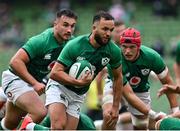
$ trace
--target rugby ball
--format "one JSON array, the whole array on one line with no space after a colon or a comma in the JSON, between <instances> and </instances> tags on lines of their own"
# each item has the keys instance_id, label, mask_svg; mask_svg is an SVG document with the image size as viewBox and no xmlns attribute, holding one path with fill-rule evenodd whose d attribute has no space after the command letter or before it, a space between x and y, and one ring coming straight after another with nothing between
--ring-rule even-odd
<instances>
[{"instance_id":1,"label":"rugby ball","mask_svg":"<svg viewBox=\"0 0 180 131\"><path fill-rule=\"evenodd\" d=\"M80 79L83 75L87 73L87 71L93 72L92 71L92 70L90 62L89 62L86 60L81 60L76 62L70 67L69 74L70 76L76 79Z\"/></svg>"}]
</instances>

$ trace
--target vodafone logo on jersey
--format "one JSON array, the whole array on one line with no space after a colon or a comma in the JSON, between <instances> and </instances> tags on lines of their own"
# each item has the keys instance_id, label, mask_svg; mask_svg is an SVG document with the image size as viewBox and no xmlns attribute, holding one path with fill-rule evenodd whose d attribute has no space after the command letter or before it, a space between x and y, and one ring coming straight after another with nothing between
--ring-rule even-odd
<instances>
[{"instance_id":1,"label":"vodafone logo on jersey","mask_svg":"<svg viewBox=\"0 0 180 131\"><path fill-rule=\"evenodd\" d=\"M56 61L52 61L48 66L48 70L51 70L53 67Z\"/></svg>"},{"instance_id":2,"label":"vodafone logo on jersey","mask_svg":"<svg viewBox=\"0 0 180 131\"><path fill-rule=\"evenodd\" d=\"M141 82L141 78L136 76L133 76L129 81L130 85L137 85Z\"/></svg>"}]
</instances>

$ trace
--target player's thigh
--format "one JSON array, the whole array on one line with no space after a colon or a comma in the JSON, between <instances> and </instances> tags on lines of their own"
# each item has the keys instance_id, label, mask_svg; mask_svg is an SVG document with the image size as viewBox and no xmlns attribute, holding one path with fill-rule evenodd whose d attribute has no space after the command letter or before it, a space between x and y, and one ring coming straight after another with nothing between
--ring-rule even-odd
<instances>
[{"instance_id":1,"label":"player's thigh","mask_svg":"<svg viewBox=\"0 0 180 131\"><path fill-rule=\"evenodd\" d=\"M41 116L41 115L45 116L47 112L47 110L44 105L43 101L41 100L39 96L36 92L32 90L32 91L25 92L25 93L18 97L16 101L16 105L20 108L24 110L30 114L33 115Z\"/></svg>"},{"instance_id":2,"label":"player's thigh","mask_svg":"<svg viewBox=\"0 0 180 131\"><path fill-rule=\"evenodd\" d=\"M131 114L132 123L133 125L138 127L139 126L146 126L147 128L149 121L149 120L148 116L146 116L142 113L140 112L135 108L130 105L128 105L128 111L131 112L132 116ZM145 92L143 93L135 93L146 105L150 107L151 103L150 94L149 92Z\"/></svg>"},{"instance_id":3,"label":"player's thigh","mask_svg":"<svg viewBox=\"0 0 180 131\"><path fill-rule=\"evenodd\" d=\"M6 126L10 128L12 127L13 128L17 126L18 126L19 123L22 118L22 117L26 115L26 112L25 112L16 106L11 102L7 101L6 106L6 114L5 116Z\"/></svg>"},{"instance_id":4,"label":"player's thigh","mask_svg":"<svg viewBox=\"0 0 180 131\"><path fill-rule=\"evenodd\" d=\"M68 130L76 130L78 125L79 119L78 118L71 115L67 114L67 123L65 129Z\"/></svg>"},{"instance_id":5,"label":"player's thigh","mask_svg":"<svg viewBox=\"0 0 180 131\"><path fill-rule=\"evenodd\" d=\"M149 107L151 107L151 103L150 92L146 92L142 93L134 93ZM129 104L128 105L128 111L132 113L134 115L136 115L139 116L137 115L142 116L145 115L139 111L135 108Z\"/></svg>"},{"instance_id":6,"label":"player's thigh","mask_svg":"<svg viewBox=\"0 0 180 131\"><path fill-rule=\"evenodd\" d=\"M17 98L27 92L32 91L33 91L33 88L27 83L11 72L7 70L8 71L4 71L2 75L2 87L4 92L7 97L7 99L15 104L16 104L16 102Z\"/></svg>"},{"instance_id":7,"label":"player's thigh","mask_svg":"<svg viewBox=\"0 0 180 131\"><path fill-rule=\"evenodd\" d=\"M77 128L80 114L80 109L84 101L84 95L77 95L76 97L75 93L73 96L72 94L72 98L73 99L69 100L69 104L66 111L67 113L67 123L66 127L67 131L69 129L73 129L75 130Z\"/></svg>"},{"instance_id":8,"label":"player's thigh","mask_svg":"<svg viewBox=\"0 0 180 131\"><path fill-rule=\"evenodd\" d=\"M50 117L51 123L51 127L54 129L60 129L65 127L67 121L66 106L64 104L60 103L53 103L48 106L48 110Z\"/></svg>"},{"instance_id":9,"label":"player's thigh","mask_svg":"<svg viewBox=\"0 0 180 131\"><path fill-rule=\"evenodd\" d=\"M147 116L143 115L131 115L131 118L133 126L141 129L147 129L148 127L149 122L149 118Z\"/></svg>"},{"instance_id":10,"label":"player's thigh","mask_svg":"<svg viewBox=\"0 0 180 131\"><path fill-rule=\"evenodd\" d=\"M60 86L62 85L56 84L58 85L53 84L49 84L47 89L46 90L46 106L48 107L48 111L50 116L51 122L51 127L56 129L57 128L64 128L65 125L67 121L66 111L68 104L68 98L64 92L65 91L61 91ZM59 127L57 127L58 125L56 124L60 123L59 126Z\"/></svg>"},{"instance_id":11,"label":"player's thigh","mask_svg":"<svg viewBox=\"0 0 180 131\"><path fill-rule=\"evenodd\" d=\"M105 80L105 84L103 92L102 104L103 114L105 113L105 115L107 111L111 109L113 101L113 88L112 90L113 83L111 79L107 78Z\"/></svg>"}]
</instances>

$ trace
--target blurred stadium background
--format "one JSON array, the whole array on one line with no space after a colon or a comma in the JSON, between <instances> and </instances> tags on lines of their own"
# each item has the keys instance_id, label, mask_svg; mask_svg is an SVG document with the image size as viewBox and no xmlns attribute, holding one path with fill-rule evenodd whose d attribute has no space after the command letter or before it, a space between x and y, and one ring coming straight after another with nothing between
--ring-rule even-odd
<instances>
[{"instance_id":1,"label":"blurred stadium background","mask_svg":"<svg viewBox=\"0 0 180 131\"><path fill-rule=\"evenodd\" d=\"M91 28L92 17L97 10L102 10L111 11L114 16L122 21L124 21L127 26L135 27L141 31L142 35L143 44L154 48L158 50L164 58L170 70L171 74L174 79L174 75L172 67L174 60L174 53L175 47L178 41L180 41L180 19L179 14L180 12L178 0L135 0L137 1L129 0L64 0L33 0L29 1L17 0L0 0L0 72L2 73L3 70L7 69L8 63L10 59L17 49L24 44L27 39L32 36L39 33L45 29L51 26L55 16L54 16L56 11L63 8L70 8L76 12L79 16L75 36L89 32ZM157 90L162 86L158 81L153 78L150 79L151 83L152 105L155 110L160 111L168 112L168 106L166 97L163 96L162 98L158 99L156 95Z\"/></svg>"}]
</instances>

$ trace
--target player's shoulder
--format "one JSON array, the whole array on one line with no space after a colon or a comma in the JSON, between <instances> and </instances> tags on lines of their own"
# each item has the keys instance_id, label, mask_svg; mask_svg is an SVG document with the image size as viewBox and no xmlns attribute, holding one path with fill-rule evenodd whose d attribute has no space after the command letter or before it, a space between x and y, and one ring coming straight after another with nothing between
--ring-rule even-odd
<instances>
[{"instance_id":1,"label":"player's shoulder","mask_svg":"<svg viewBox=\"0 0 180 131\"><path fill-rule=\"evenodd\" d=\"M75 37L72 39L68 41L68 45L72 45L73 43L73 46L78 46L82 44L82 43L85 44L83 43L88 43L89 42L89 38L88 35L81 35L76 37Z\"/></svg>"},{"instance_id":2,"label":"player's shoulder","mask_svg":"<svg viewBox=\"0 0 180 131\"><path fill-rule=\"evenodd\" d=\"M110 40L106 46L106 48L109 48L113 50L118 50L119 52L120 48L120 47L117 46L114 42L115 41Z\"/></svg>"},{"instance_id":3,"label":"player's shoulder","mask_svg":"<svg viewBox=\"0 0 180 131\"><path fill-rule=\"evenodd\" d=\"M160 56L158 52L151 48L143 45L141 47L141 51L142 53L140 54L144 54L144 55L152 57L153 56Z\"/></svg>"},{"instance_id":4,"label":"player's shoulder","mask_svg":"<svg viewBox=\"0 0 180 131\"><path fill-rule=\"evenodd\" d=\"M43 42L47 40L48 39L50 39L48 38L53 36L53 28L49 28L40 33L36 35L31 37L29 40L32 41L36 41L41 42L39 41Z\"/></svg>"},{"instance_id":5,"label":"player's shoulder","mask_svg":"<svg viewBox=\"0 0 180 131\"><path fill-rule=\"evenodd\" d=\"M71 40L72 41L88 41L89 39L88 35L89 36L88 34L85 35L81 35L76 37Z\"/></svg>"}]
</instances>

